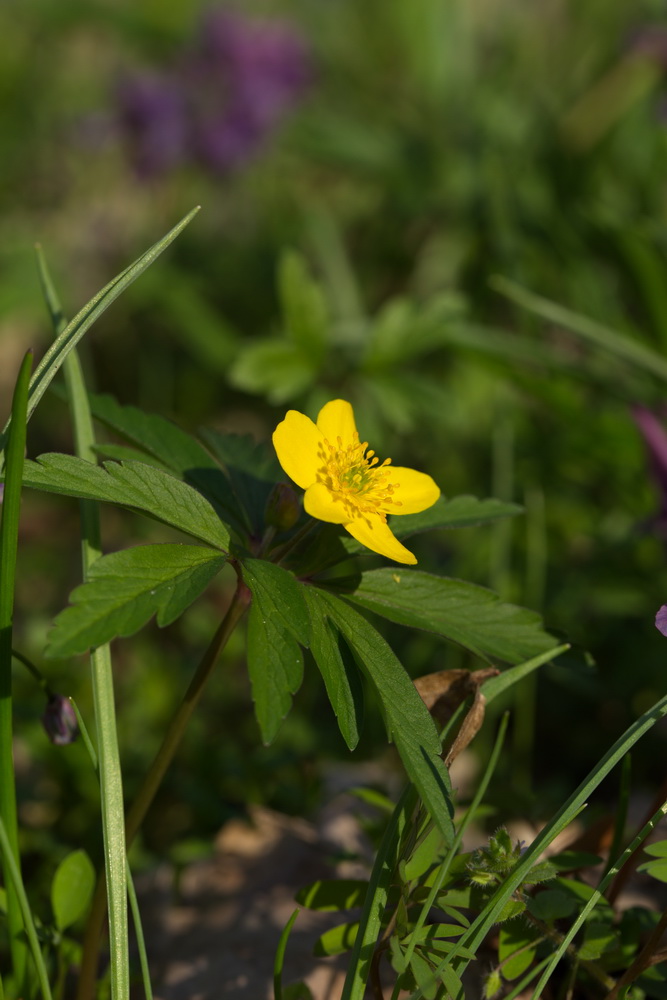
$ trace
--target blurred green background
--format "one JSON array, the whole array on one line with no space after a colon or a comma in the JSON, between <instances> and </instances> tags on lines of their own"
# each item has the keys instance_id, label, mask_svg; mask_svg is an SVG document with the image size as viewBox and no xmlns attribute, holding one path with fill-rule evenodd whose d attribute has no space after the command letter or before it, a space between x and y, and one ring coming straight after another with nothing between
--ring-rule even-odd
<instances>
[{"instance_id":1,"label":"blurred green background","mask_svg":"<svg viewBox=\"0 0 667 1000\"><path fill-rule=\"evenodd\" d=\"M0 8L0 405L4 419L20 358L29 345L41 353L51 337L38 286L33 243L42 243L69 315L197 203L203 210L176 243L102 318L81 348L91 386L193 429L203 423L265 439L290 405L315 415L321 402L338 395L353 401L362 434L380 454L431 472L446 494L496 495L526 505L524 518L421 540L420 567L491 586L505 598L543 611L547 625L591 652L596 664L548 667L514 705L513 740L495 794L509 812L542 815L560 801L630 721L663 693L667 650L653 618L667 596L667 440L660 424L667 386L658 365L637 365L604 342L598 345L516 303L489 280L499 274L664 356L667 345L667 16L662 2L471 0L245 0L236 4L10 1ZM326 763L347 755L312 669L276 743L264 749L253 719L240 635L231 647L146 827L144 851L198 849L228 816L251 800L305 814L318 803ZM164 635L152 625L138 638L115 643L118 703L128 795L137 784L228 597L229 578ZM17 755L25 845L38 866L79 843L98 856L95 784L81 745L53 749L40 730L41 694L17 665ZM77 581L77 505L60 498L25 497L17 626L21 649L37 661L49 623ZM461 651L397 629L388 635L412 674L474 663ZM29 454L71 448L67 414L55 394L42 403L29 430ZM634 780L650 792L664 777L665 728L637 750ZM107 510L104 523L107 550L160 534L127 515ZM294 280L309 287L313 337L301 343L291 335L289 287ZM48 665L50 683L90 707L84 663ZM370 710L360 757L385 754L381 723Z\"/></svg>"}]
</instances>

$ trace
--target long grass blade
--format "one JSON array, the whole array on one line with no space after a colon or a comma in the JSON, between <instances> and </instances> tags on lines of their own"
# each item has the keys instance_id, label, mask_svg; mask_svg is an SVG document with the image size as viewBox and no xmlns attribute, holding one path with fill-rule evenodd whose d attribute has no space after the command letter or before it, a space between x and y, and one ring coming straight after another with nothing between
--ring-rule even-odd
<instances>
[{"instance_id":1,"label":"long grass blade","mask_svg":"<svg viewBox=\"0 0 667 1000\"><path fill-rule=\"evenodd\" d=\"M21 365L13 397L12 410L13 430L8 440L6 477L0 515L0 814L7 839L7 850L3 852L3 867L7 891L8 925L14 977L19 990L23 990L27 959L25 942L22 936L23 919L14 880L9 875L9 864L15 865L20 883L20 864L18 844L18 828L12 740L13 724L12 683L12 632L22 477L26 438L26 415L30 374L32 363L32 353L28 351Z\"/></svg>"},{"instance_id":2,"label":"long grass blade","mask_svg":"<svg viewBox=\"0 0 667 1000\"><path fill-rule=\"evenodd\" d=\"M458 957L462 947L475 952L480 946L486 935L497 919L508 899L521 884L540 855L559 833L567 827L585 806L591 794L637 742L661 719L667 715L667 695L633 723L613 745L560 809L524 852L519 863L491 898L484 910L459 939L446 959L434 974L434 979L444 967ZM410 1000L421 1000L424 992L420 988L410 995ZM456 972L460 975L469 962L462 958Z\"/></svg>"},{"instance_id":3,"label":"long grass blade","mask_svg":"<svg viewBox=\"0 0 667 1000\"><path fill-rule=\"evenodd\" d=\"M3 859L3 867L8 877L7 882L7 890L9 895L10 886L16 895L21 910L23 922L28 943L35 965L40 989L44 1000L51 1000L51 992L46 968L29 904L8 832L4 823L0 817L0 849Z\"/></svg>"},{"instance_id":4,"label":"long grass blade","mask_svg":"<svg viewBox=\"0 0 667 1000\"><path fill-rule=\"evenodd\" d=\"M120 273L89 301L69 324L55 322L58 335L38 365L31 381L30 386L27 413L29 419L42 396L69 354L95 321L130 284L137 279L171 243L199 211L198 207L187 214L179 223L132 264ZM1 453L5 446L7 433L11 422L11 417L0 436L0 467L1 465ZM47 293L46 297L53 319L54 313L51 302ZM58 316L62 321L62 312Z\"/></svg>"},{"instance_id":5,"label":"long grass blade","mask_svg":"<svg viewBox=\"0 0 667 1000\"><path fill-rule=\"evenodd\" d=\"M93 650L90 657L93 694L98 740L97 754L99 770L109 925L111 976L112 1000L129 1000L129 959L127 897L128 890L122 779L116 725L114 691L110 649L108 643ZM76 339L65 340L72 325L67 326L43 255L38 251L39 272L45 297L57 335L55 344L65 344L58 364L65 362L64 370L74 429L75 449L78 456L92 462L96 461L94 432L83 375L78 357L73 349ZM84 581L91 566L101 554L100 530L98 504L83 499L80 503L82 532L82 560ZM146 267L177 233L173 229L171 234L125 273L127 280L117 279L117 285L124 287ZM183 221L177 231L187 223Z\"/></svg>"},{"instance_id":6,"label":"long grass blade","mask_svg":"<svg viewBox=\"0 0 667 1000\"><path fill-rule=\"evenodd\" d=\"M634 340L590 318L574 312L552 301L533 293L502 276L494 276L490 280L491 287L520 306L550 322L570 330L589 342L608 351L617 357L634 365L642 370L667 381L667 360L660 354L638 340Z\"/></svg>"}]
</instances>

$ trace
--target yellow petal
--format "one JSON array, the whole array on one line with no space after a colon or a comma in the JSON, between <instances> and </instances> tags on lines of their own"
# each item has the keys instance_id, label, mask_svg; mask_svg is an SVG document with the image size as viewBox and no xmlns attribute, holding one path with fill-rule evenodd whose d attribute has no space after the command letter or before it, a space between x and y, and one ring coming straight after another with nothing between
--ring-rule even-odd
<instances>
[{"instance_id":1,"label":"yellow petal","mask_svg":"<svg viewBox=\"0 0 667 1000\"><path fill-rule=\"evenodd\" d=\"M349 505L344 504L340 499L336 499L336 495L322 483L316 483L307 489L304 498L304 508L309 515L316 518L327 522L343 524L349 521L350 517Z\"/></svg>"},{"instance_id":2,"label":"yellow petal","mask_svg":"<svg viewBox=\"0 0 667 1000\"><path fill-rule=\"evenodd\" d=\"M339 435L344 446L353 443L357 431L352 407L350 403L343 400L337 399L329 402L320 410L317 420L317 427L322 435L335 445Z\"/></svg>"},{"instance_id":3,"label":"yellow petal","mask_svg":"<svg viewBox=\"0 0 667 1000\"><path fill-rule=\"evenodd\" d=\"M345 525L346 530L356 539L368 548L394 561L409 564L414 564L418 561L415 556L397 540L384 520L378 515L359 515L353 520Z\"/></svg>"},{"instance_id":4,"label":"yellow petal","mask_svg":"<svg viewBox=\"0 0 667 1000\"><path fill-rule=\"evenodd\" d=\"M323 447L322 436L311 419L296 410L289 410L284 419L276 428L273 434L273 442L280 464L289 477L301 488L306 489L316 481L318 468L323 464L320 452Z\"/></svg>"},{"instance_id":5,"label":"yellow petal","mask_svg":"<svg viewBox=\"0 0 667 1000\"><path fill-rule=\"evenodd\" d=\"M389 504L384 504L380 507L384 512L399 515L421 512L434 504L440 496L440 489L429 475L405 467L396 467L389 465L386 470L389 474L387 480L394 488L392 499L397 502Z\"/></svg>"}]
</instances>

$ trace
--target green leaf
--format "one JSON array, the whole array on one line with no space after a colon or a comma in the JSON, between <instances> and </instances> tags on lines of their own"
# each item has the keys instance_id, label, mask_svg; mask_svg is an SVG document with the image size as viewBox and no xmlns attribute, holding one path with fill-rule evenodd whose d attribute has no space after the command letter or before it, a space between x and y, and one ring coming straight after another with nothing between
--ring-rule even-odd
<instances>
[{"instance_id":1,"label":"green leaf","mask_svg":"<svg viewBox=\"0 0 667 1000\"><path fill-rule=\"evenodd\" d=\"M195 208L182 219L176 226L132 264L119 274L89 301L55 340L42 359L36 369L30 384L27 414L29 418L70 351L74 348L97 318L104 313L109 306L170 244L193 218L199 209ZM9 421L0 437L0 454L5 445Z\"/></svg>"},{"instance_id":2,"label":"green leaf","mask_svg":"<svg viewBox=\"0 0 667 1000\"><path fill-rule=\"evenodd\" d=\"M51 900L56 926L61 932L70 926L86 913L91 901L96 879L95 868L84 850L76 850L65 857L56 870L51 887Z\"/></svg>"},{"instance_id":3,"label":"green leaf","mask_svg":"<svg viewBox=\"0 0 667 1000\"><path fill-rule=\"evenodd\" d=\"M96 419L156 460L179 478L187 481L209 499L225 520L231 521L237 528L243 525L243 517L228 478L211 455L201 443L169 420L131 406L122 406L111 396L90 395L91 411ZM110 452L113 456L113 447L105 446Z\"/></svg>"},{"instance_id":4,"label":"green leaf","mask_svg":"<svg viewBox=\"0 0 667 1000\"><path fill-rule=\"evenodd\" d=\"M558 889L548 889L530 898L527 905L530 913L539 919L545 921L550 921L571 915L577 908L576 900L570 894Z\"/></svg>"},{"instance_id":5,"label":"green leaf","mask_svg":"<svg viewBox=\"0 0 667 1000\"><path fill-rule=\"evenodd\" d=\"M319 956L327 956L339 954L349 951L352 948L359 929L359 921L339 925L329 930L322 934L315 944L313 950L314 955Z\"/></svg>"},{"instance_id":6,"label":"green leaf","mask_svg":"<svg viewBox=\"0 0 667 1000\"><path fill-rule=\"evenodd\" d=\"M415 785L434 821L439 828L448 847L455 837L452 822L451 787L448 774L442 761L440 741L434 722L405 670L383 638L363 617L333 595L317 590L318 599L326 606L326 612L344 637L359 664L366 670L380 697L390 731L410 779Z\"/></svg>"},{"instance_id":7,"label":"green leaf","mask_svg":"<svg viewBox=\"0 0 667 1000\"><path fill-rule=\"evenodd\" d=\"M644 873L657 880L663 882L667 882L667 859L656 859L651 861L643 863L637 867L637 871Z\"/></svg>"},{"instance_id":8,"label":"green leaf","mask_svg":"<svg viewBox=\"0 0 667 1000\"><path fill-rule=\"evenodd\" d=\"M39 456L36 462L25 462L24 486L86 499L108 502L143 513L224 551L229 548L229 532L209 502L195 489L171 475L142 462L131 461L123 463L105 462L102 467L74 456L54 453Z\"/></svg>"},{"instance_id":9,"label":"green leaf","mask_svg":"<svg viewBox=\"0 0 667 1000\"><path fill-rule=\"evenodd\" d=\"M662 840L648 845L643 848L645 853L658 858L667 858L667 840Z\"/></svg>"},{"instance_id":10,"label":"green leaf","mask_svg":"<svg viewBox=\"0 0 667 1000\"><path fill-rule=\"evenodd\" d=\"M229 380L232 385L247 392L263 395L273 404L280 404L300 394L312 384L316 371L309 359L302 354L298 346L293 343L272 338L259 340L245 348L229 371Z\"/></svg>"},{"instance_id":11,"label":"green leaf","mask_svg":"<svg viewBox=\"0 0 667 1000\"><path fill-rule=\"evenodd\" d=\"M411 958L409 967L422 994L428 1000L435 1000L439 991L440 985L440 978L434 975L432 966L426 961L418 951L414 951Z\"/></svg>"},{"instance_id":12,"label":"green leaf","mask_svg":"<svg viewBox=\"0 0 667 1000\"><path fill-rule=\"evenodd\" d=\"M583 868L593 867L601 863L603 859L599 856L589 852L570 850L566 850L554 855L550 856L549 860L560 872L574 871Z\"/></svg>"},{"instance_id":13,"label":"green leaf","mask_svg":"<svg viewBox=\"0 0 667 1000\"><path fill-rule=\"evenodd\" d=\"M297 892L295 896L297 902L309 909L324 912L344 910L349 909L363 905L368 888L368 881L349 879L340 879L336 880L319 880L304 887Z\"/></svg>"},{"instance_id":14,"label":"green leaf","mask_svg":"<svg viewBox=\"0 0 667 1000\"><path fill-rule=\"evenodd\" d=\"M505 979L511 981L517 978L529 968L535 958L537 946L532 944L540 934L527 923L516 921L500 929L499 933L498 956L502 966L502 974Z\"/></svg>"},{"instance_id":15,"label":"green leaf","mask_svg":"<svg viewBox=\"0 0 667 1000\"><path fill-rule=\"evenodd\" d=\"M364 572L355 592L343 594L347 599L394 622L434 632L460 644L484 659L498 658L515 664L554 648L556 640L542 628L540 616L534 612L502 601L491 591L470 583L432 575L421 571L405 569L395 570L387 568Z\"/></svg>"},{"instance_id":16,"label":"green leaf","mask_svg":"<svg viewBox=\"0 0 667 1000\"><path fill-rule=\"evenodd\" d=\"M432 827L428 833L415 849L403 867L404 878L408 881L415 879L426 873L431 866L439 859L444 847L441 831L436 827Z\"/></svg>"},{"instance_id":17,"label":"green leaf","mask_svg":"<svg viewBox=\"0 0 667 1000\"><path fill-rule=\"evenodd\" d=\"M70 606L58 615L48 641L46 655L55 658L71 656L107 642L115 637L132 635L156 613L158 626L169 625L193 602L226 562L219 551L200 546L163 544L140 546L103 556L90 566L88 580L73 591Z\"/></svg>"},{"instance_id":18,"label":"green leaf","mask_svg":"<svg viewBox=\"0 0 667 1000\"><path fill-rule=\"evenodd\" d=\"M324 681L328 696L337 719L341 733L349 749L353 750L358 743L363 716L364 698L360 674L353 658L348 655L348 648L341 642L338 631L331 623L326 613L326 608L319 599L312 587L305 587L304 592L311 617L312 629L310 649Z\"/></svg>"},{"instance_id":19,"label":"green leaf","mask_svg":"<svg viewBox=\"0 0 667 1000\"><path fill-rule=\"evenodd\" d=\"M303 675L303 658L299 644L308 646L310 639L310 620L302 586L292 574L276 565L262 560L246 559L242 566L243 579L253 594L248 620L247 645L247 659L257 720L265 743L271 743L291 707L293 694L299 689Z\"/></svg>"},{"instance_id":20,"label":"green leaf","mask_svg":"<svg viewBox=\"0 0 667 1000\"><path fill-rule=\"evenodd\" d=\"M591 920L587 923L584 940L578 949L578 955L581 959L594 961L600 958L602 954L616 946L618 942L618 934L608 922Z\"/></svg>"},{"instance_id":21,"label":"green leaf","mask_svg":"<svg viewBox=\"0 0 667 1000\"><path fill-rule=\"evenodd\" d=\"M202 428L200 432L201 438L213 455L226 471L238 509L246 512L254 531L261 534L264 530L264 515L267 501L275 483L285 478L277 460L274 450L268 446L266 442L256 442L250 435L224 434L209 428Z\"/></svg>"},{"instance_id":22,"label":"green leaf","mask_svg":"<svg viewBox=\"0 0 667 1000\"><path fill-rule=\"evenodd\" d=\"M288 335L303 355L311 361L313 365L319 366L324 357L327 344L328 312L325 298L319 286L312 278L304 258L298 253L289 250L282 255L279 267L278 284L284 322Z\"/></svg>"},{"instance_id":23,"label":"green leaf","mask_svg":"<svg viewBox=\"0 0 667 1000\"><path fill-rule=\"evenodd\" d=\"M450 529L474 526L492 522L498 519L516 515L523 512L523 508L519 505L490 498L481 500L473 496L462 495L448 499L440 497L436 503L427 510L417 514L407 515L393 515L389 517L388 522L394 535L398 538L403 539L422 532L437 529ZM366 552L365 547L354 539L345 537L345 549L351 553Z\"/></svg>"}]
</instances>

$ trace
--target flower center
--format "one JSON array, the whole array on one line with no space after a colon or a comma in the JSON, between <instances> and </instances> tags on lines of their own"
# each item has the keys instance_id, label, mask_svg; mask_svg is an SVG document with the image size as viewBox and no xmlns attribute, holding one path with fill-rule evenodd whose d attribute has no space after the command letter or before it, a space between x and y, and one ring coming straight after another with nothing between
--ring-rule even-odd
<instances>
[{"instance_id":1,"label":"flower center","mask_svg":"<svg viewBox=\"0 0 667 1000\"><path fill-rule=\"evenodd\" d=\"M359 436L356 432L352 443L344 446L339 435L335 445L325 438L319 453L322 464L317 478L354 513L376 513L386 520L386 511L381 509L389 504L399 508L402 503L392 497L399 484L390 482L391 472L389 468L392 459L387 458L381 464L373 450L368 450L368 443L359 441Z\"/></svg>"}]
</instances>

